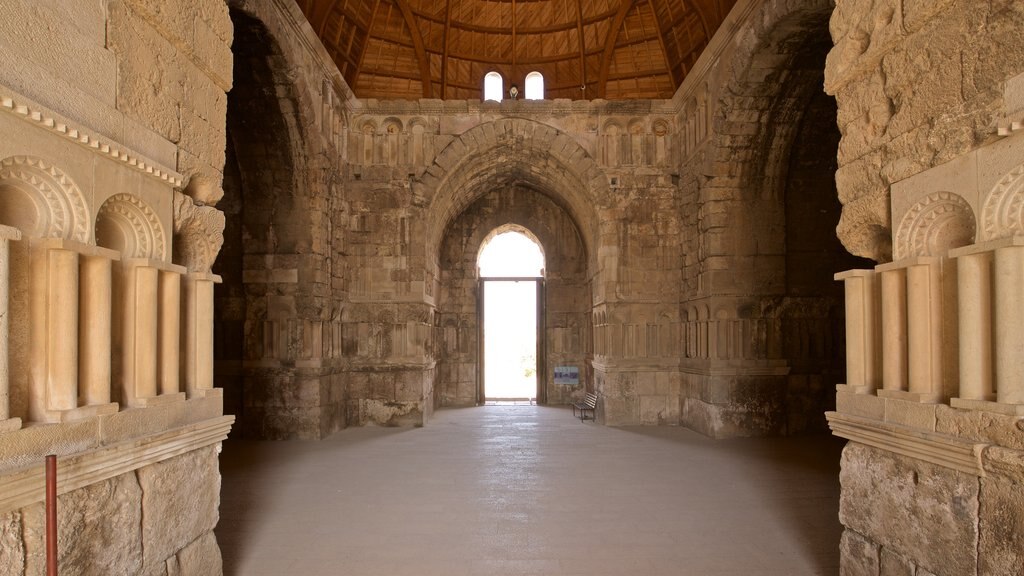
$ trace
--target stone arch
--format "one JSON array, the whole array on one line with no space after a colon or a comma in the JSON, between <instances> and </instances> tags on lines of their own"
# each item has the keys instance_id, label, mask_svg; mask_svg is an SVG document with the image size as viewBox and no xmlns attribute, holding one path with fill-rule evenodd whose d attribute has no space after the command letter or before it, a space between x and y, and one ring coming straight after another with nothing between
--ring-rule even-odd
<instances>
[{"instance_id":1,"label":"stone arch","mask_svg":"<svg viewBox=\"0 0 1024 576\"><path fill-rule=\"evenodd\" d=\"M162 260L167 260L166 235L157 215L153 209L138 197L127 193L120 193L108 198L100 208L97 214L95 229L96 245L116 250L128 258L148 258Z\"/></svg>"},{"instance_id":2,"label":"stone arch","mask_svg":"<svg viewBox=\"0 0 1024 576\"><path fill-rule=\"evenodd\" d=\"M592 325L587 268L587 252L576 220L564 202L533 182L510 177L497 180L484 180L468 205L458 208L454 218L447 224L439 246L437 259L439 292L437 300L437 313L443 325L448 326L440 336L444 340L438 348L438 378L435 384L435 401L438 406L471 405L481 400L484 391L476 377L480 365L477 353L482 342L478 330L478 258L485 244L497 234L511 230L523 233L537 243L544 256L544 283L549 293L559 296L548 300L543 324L539 326L543 353L537 360L549 366L566 364L584 366L588 334ZM540 380L537 400L542 403L562 404L570 400L575 390Z\"/></svg>"},{"instance_id":3,"label":"stone arch","mask_svg":"<svg viewBox=\"0 0 1024 576\"><path fill-rule=\"evenodd\" d=\"M215 288L215 376L224 391L225 413L235 414L241 435L264 438L319 437L341 427L338 417L326 421L313 416L308 404L297 406L290 400L277 401L264 396L243 398L248 392L272 386L295 387L295 361L321 357L330 346L310 345L315 337L333 338L335 303L313 294L323 285L316 282L298 282L298 277L330 253L330 220L333 215L332 192L340 179L334 147L340 144L333 134L349 121L345 114L333 120L334 126L325 126L331 115L323 113L325 98L316 89L333 87L340 102L349 96L341 91L340 77L323 71L333 81L325 85L319 69L309 67L303 48L289 41L291 26L271 4L256 2L233 2L229 12L233 26L234 84L227 96L227 145L224 175L224 197L217 205L224 211L224 243L213 269L224 281ZM219 224L211 220L197 220L187 233L199 240L204 228ZM326 412L339 413L318 395L309 401ZM285 412L305 421L285 426L278 415ZM250 362L259 366L244 372L237 367Z\"/></svg>"},{"instance_id":4,"label":"stone arch","mask_svg":"<svg viewBox=\"0 0 1024 576\"><path fill-rule=\"evenodd\" d=\"M585 249L593 260L598 222L596 208L605 202L609 189L607 178L587 151L568 135L548 125L522 118L506 118L475 126L454 140L439 153L434 162L414 185L414 194L428 201L426 217L422 219L427 224L425 248L428 262L434 261L446 229L452 221L487 190L508 182L523 182L543 192L564 207L577 224Z\"/></svg>"},{"instance_id":5,"label":"stone arch","mask_svg":"<svg viewBox=\"0 0 1024 576\"><path fill-rule=\"evenodd\" d=\"M930 194L913 205L902 218L897 229L894 245L894 255L897 260L921 256L944 256L948 250L974 243L976 225L975 216L969 204L962 196L949 192L936 192Z\"/></svg>"},{"instance_id":6,"label":"stone arch","mask_svg":"<svg viewBox=\"0 0 1024 576\"><path fill-rule=\"evenodd\" d=\"M59 168L41 159L27 156L13 156L0 161L0 222L20 229L28 237L62 238L87 244L93 241L92 225L89 207L81 191L71 178Z\"/></svg>"},{"instance_id":7,"label":"stone arch","mask_svg":"<svg viewBox=\"0 0 1024 576\"><path fill-rule=\"evenodd\" d=\"M983 201L980 221L981 228L979 241L986 241L1024 233L1024 164L1012 170L1004 176L1000 180L986 196Z\"/></svg>"}]
</instances>

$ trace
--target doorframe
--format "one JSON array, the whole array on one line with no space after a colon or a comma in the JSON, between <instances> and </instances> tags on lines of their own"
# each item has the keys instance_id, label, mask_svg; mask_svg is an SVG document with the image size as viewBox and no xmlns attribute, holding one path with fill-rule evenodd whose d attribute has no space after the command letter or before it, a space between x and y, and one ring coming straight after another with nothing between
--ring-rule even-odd
<instances>
[{"instance_id":1,"label":"doorframe","mask_svg":"<svg viewBox=\"0 0 1024 576\"><path fill-rule=\"evenodd\" d=\"M477 354L476 405L482 405L486 404L485 381L485 286L487 282L534 282L536 287L536 310L535 314L536 344L535 360L536 380L535 398L538 405L547 404L547 391L546 326L546 293L545 278L541 276L493 276L478 278L477 303Z\"/></svg>"}]
</instances>

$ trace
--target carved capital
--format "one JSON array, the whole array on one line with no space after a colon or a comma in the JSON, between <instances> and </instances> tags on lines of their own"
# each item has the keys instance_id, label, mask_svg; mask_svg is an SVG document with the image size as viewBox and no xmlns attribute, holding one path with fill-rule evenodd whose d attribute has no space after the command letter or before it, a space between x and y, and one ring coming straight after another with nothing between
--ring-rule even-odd
<instances>
[{"instance_id":1,"label":"carved capital","mask_svg":"<svg viewBox=\"0 0 1024 576\"><path fill-rule=\"evenodd\" d=\"M209 272L221 248L224 239L225 215L214 207L198 205L189 197L179 192L174 192L174 263L185 266L190 272Z\"/></svg>"}]
</instances>

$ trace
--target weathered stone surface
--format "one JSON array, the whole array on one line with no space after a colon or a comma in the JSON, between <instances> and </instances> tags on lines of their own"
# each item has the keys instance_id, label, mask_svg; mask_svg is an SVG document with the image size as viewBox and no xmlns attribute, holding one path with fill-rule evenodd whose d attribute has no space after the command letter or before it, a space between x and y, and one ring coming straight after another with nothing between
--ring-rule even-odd
<instances>
[{"instance_id":1,"label":"weathered stone surface","mask_svg":"<svg viewBox=\"0 0 1024 576\"><path fill-rule=\"evenodd\" d=\"M973 476L851 442L844 449L841 465L840 521L850 530L854 530L868 539L917 564L939 574L973 574L977 567L979 491L978 479Z\"/></svg>"},{"instance_id":2,"label":"weathered stone surface","mask_svg":"<svg viewBox=\"0 0 1024 576\"><path fill-rule=\"evenodd\" d=\"M99 574L136 574L142 569L143 544L140 526L142 522L141 491L134 474L129 473L59 496L58 501L58 560L61 574L87 576ZM25 574L45 574L45 506L41 503L23 509L25 549Z\"/></svg>"},{"instance_id":3,"label":"weathered stone surface","mask_svg":"<svg viewBox=\"0 0 1024 576\"><path fill-rule=\"evenodd\" d=\"M1024 438L1018 425L1023 419L991 412L971 410L967 411L955 409L941 405L936 408L936 420L935 431L941 433L977 442L990 443L1017 450L1024 450Z\"/></svg>"},{"instance_id":4,"label":"weathered stone surface","mask_svg":"<svg viewBox=\"0 0 1024 576\"><path fill-rule=\"evenodd\" d=\"M879 576L880 567L879 546L866 539L848 528L843 531L840 542L840 576Z\"/></svg>"},{"instance_id":5,"label":"weathered stone surface","mask_svg":"<svg viewBox=\"0 0 1024 576\"><path fill-rule=\"evenodd\" d=\"M25 564L25 549L23 539L23 530L21 513L17 511L0 515L0 576L20 576L24 574Z\"/></svg>"},{"instance_id":6,"label":"weathered stone surface","mask_svg":"<svg viewBox=\"0 0 1024 576\"><path fill-rule=\"evenodd\" d=\"M880 552L880 576L915 576L916 572L915 565L898 554L894 553L890 548L882 548Z\"/></svg>"},{"instance_id":7,"label":"weathered stone surface","mask_svg":"<svg viewBox=\"0 0 1024 576\"><path fill-rule=\"evenodd\" d=\"M209 447L137 470L139 485L142 489L141 524L144 555L144 567L148 570L164 564L167 559L201 536L211 531L217 523L220 485L220 478L216 448Z\"/></svg>"},{"instance_id":8,"label":"weathered stone surface","mask_svg":"<svg viewBox=\"0 0 1024 576\"><path fill-rule=\"evenodd\" d=\"M219 546L213 532L209 532L187 546L177 554L177 576L220 576L223 571L223 564Z\"/></svg>"},{"instance_id":9,"label":"weathered stone surface","mask_svg":"<svg viewBox=\"0 0 1024 576\"><path fill-rule=\"evenodd\" d=\"M1016 576L1024 575L1024 482L1021 478L1013 479L993 475L981 480L980 511L980 533L978 574L986 574Z\"/></svg>"}]
</instances>

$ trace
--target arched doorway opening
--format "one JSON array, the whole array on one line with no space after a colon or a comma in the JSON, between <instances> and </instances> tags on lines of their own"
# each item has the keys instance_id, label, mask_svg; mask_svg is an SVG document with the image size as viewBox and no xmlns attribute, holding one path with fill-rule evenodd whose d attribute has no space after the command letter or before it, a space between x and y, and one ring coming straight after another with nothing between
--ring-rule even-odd
<instances>
[{"instance_id":1,"label":"arched doorway opening","mask_svg":"<svg viewBox=\"0 0 1024 576\"><path fill-rule=\"evenodd\" d=\"M494 282L481 280L488 271L480 269L480 258L486 246L502 233L513 231L523 234L537 247L543 247L543 283L536 282L541 264L530 272L506 270L498 274L529 274L533 290L540 291L532 316L537 318L536 372L535 397L539 404L565 404L582 395L590 368L590 337L589 308L591 287L587 272L588 255L577 222L563 205L539 188L522 181L506 180L484 186L487 191L468 204L446 227L441 239L438 257L438 301L436 319L437 378L434 393L436 407L476 406L485 403L489 393L485 390L484 323L485 285ZM556 383L551 370L557 366L575 366L580 376L576 384Z\"/></svg>"},{"instance_id":2,"label":"arched doorway opening","mask_svg":"<svg viewBox=\"0 0 1024 576\"><path fill-rule=\"evenodd\" d=\"M540 396L539 372L543 371L543 349L542 315L544 299L544 257L541 247L526 230L519 227L511 227L504 230L495 230L492 237L483 245L478 258L480 309L482 320L482 356L480 363L483 368L482 396L486 402L536 402Z\"/></svg>"}]
</instances>

